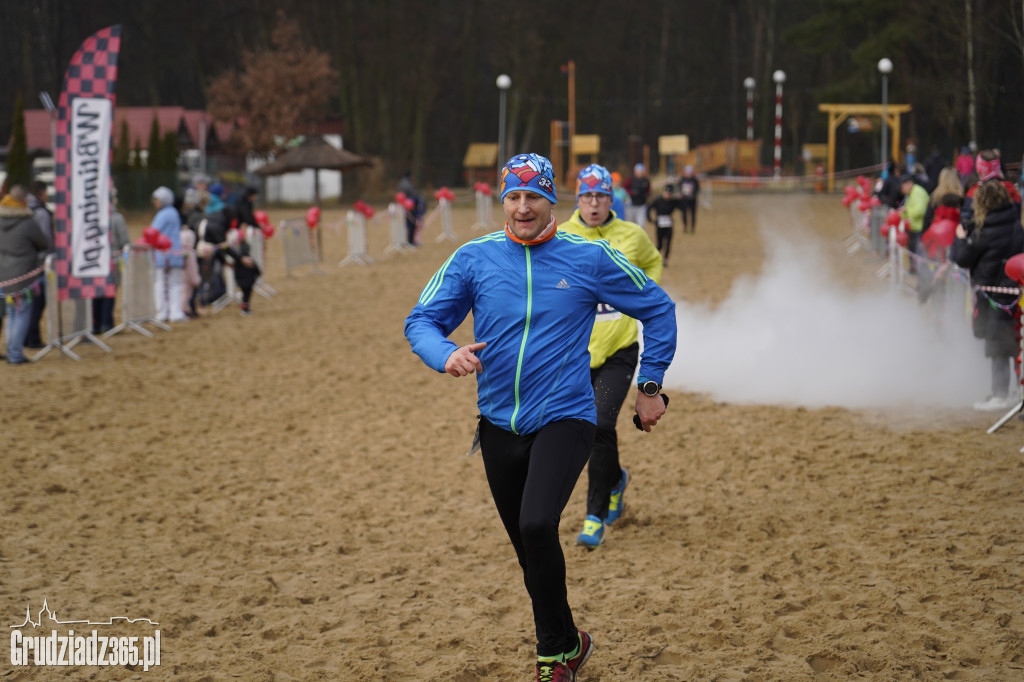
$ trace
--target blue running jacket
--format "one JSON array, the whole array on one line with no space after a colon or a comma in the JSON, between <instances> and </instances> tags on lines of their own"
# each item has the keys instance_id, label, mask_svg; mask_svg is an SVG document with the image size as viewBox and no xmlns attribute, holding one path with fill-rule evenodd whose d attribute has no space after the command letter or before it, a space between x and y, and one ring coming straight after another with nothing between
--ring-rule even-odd
<instances>
[{"instance_id":1,"label":"blue running jacket","mask_svg":"<svg viewBox=\"0 0 1024 682\"><path fill-rule=\"evenodd\" d=\"M443 373L446 360L459 346L447 338L473 310L474 340L488 345L476 353L484 369L478 376L478 411L493 424L517 434L533 433L550 422L574 418L596 423L596 410L590 375L588 346L599 301L643 322L644 346L639 375L660 383L674 355L676 340L675 304L654 281L603 240L591 240L558 230L550 241L530 246L512 241L502 230L470 241L456 250L430 280L405 322L405 334L414 352L431 368Z\"/></svg>"}]
</instances>

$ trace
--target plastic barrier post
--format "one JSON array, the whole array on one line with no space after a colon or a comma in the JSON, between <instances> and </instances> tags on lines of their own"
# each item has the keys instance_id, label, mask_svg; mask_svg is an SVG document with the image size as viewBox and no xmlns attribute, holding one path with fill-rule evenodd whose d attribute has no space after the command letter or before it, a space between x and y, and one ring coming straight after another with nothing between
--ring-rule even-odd
<instances>
[{"instance_id":1,"label":"plastic barrier post","mask_svg":"<svg viewBox=\"0 0 1024 682\"><path fill-rule=\"evenodd\" d=\"M442 231L435 241L440 242L446 240L456 242L458 238L453 229L452 223L451 204L446 198L442 197L438 200L442 224Z\"/></svg>"},{"instance_id":2,"label":"plastic barrier post","mask_svg":"<svg viewBox=\"0 0 1024 682\"><path fill-rule=\"evenodd\" d=\"M476 209L476 222L471 229L482 229L489 230L495 227L492 216L493 202L491 196L477 189L475 193Z\"/></svg>"},{"instance_id":3,"label":"plastic barrier post","mask_svg":"<svg viewBox=\"0 0 1024 682\"><path fill-rule=\"evenodd\" d=\"M346 221L348 236L348 255L338 263L340 267L353 263L364 266L375 262L367 253L366 236L366 220L365 215L357 211L349 210L347 214Z\"/></svg>"},{"instance_id":4,"label":"plastic barrier post","mask_svg":"<svg viewBox=\"0 0 1024 682\"><path fill-rule=\"evenodd\" d=\"M387 212L389 217L390 239L390 244L385 248L385 253L396 251L399 252L405 252L414 249L406 240L405 219L405 208L393 202L388 204Z\"/></svg>"}]
</instances>

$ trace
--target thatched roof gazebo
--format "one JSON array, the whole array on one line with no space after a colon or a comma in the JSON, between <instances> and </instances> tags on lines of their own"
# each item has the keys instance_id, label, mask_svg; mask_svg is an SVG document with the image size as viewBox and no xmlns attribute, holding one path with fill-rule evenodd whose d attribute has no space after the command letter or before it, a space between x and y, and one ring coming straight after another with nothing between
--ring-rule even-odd
<instances>
[{"instance_id":1,"label":"thatched roof gazebo","mask_svg":"<svg viewBox=\"0 0 1024 682\"><path fill-rule=\"evenodd\" d=\"M319 170L334 170L341 171L354 168L373 166L370 161L346 150L336 148L319 135L307 135L299 145L283 153L269 163L256 170L257 175L264 176L278 175L310 169L314 169L314 204L320 206Z\"/></svg>"}]
</instances>

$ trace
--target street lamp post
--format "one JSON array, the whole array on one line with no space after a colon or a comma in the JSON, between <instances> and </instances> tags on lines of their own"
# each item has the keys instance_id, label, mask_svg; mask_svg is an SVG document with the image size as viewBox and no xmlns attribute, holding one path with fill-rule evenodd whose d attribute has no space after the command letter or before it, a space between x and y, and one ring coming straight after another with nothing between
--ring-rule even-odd
<instances>
[{"instance_id":1,"label":"street lamp post","mask_svg":"<svg viewBox=\"0 0 1024 682\"><path fill-rule=\"evenodd\" d=\"M772 78L776 85L775 119L774 164L774 178L778 180L781 176L781 148L783 85L786 79L786 75L784 71L780 70L776 70L773 74Z\"/></svg>"},{"instance_id":2,"label":"street lamp post","mask_svg":"<svg viewBox=\"0 0 1024 682\"><path fill-rule=\"evenodd\" d=\"M498 134L499 138L498 167L498 173L506 161L506 94L511 85L511 79L507 74L502 74L497 77L496 82L500 94L499 107L499 129Z\"/></svg>"},{"instance_id":3,"label":"street lamp post","mask_svg":"<svg viewBox=\"0 0 1024 682\"><path fill-rule=\"evenodd\" d=\"M743 84L746 90L746 140L754 140L753 115L753 101L754 89L756 84L755 79L751 77L744 78Z\"/></svg>"},{"instance_id":4,"label":"street lamp post","mask_svg":"<svg viewBox=\"0 0 1024 682\"><path fill-rule=\"evenodd\" d=\"M881 58L877 65L878 70L881 74L882 80L881 146L881 153L880 157L883 173L885 169L887 160L887 143L889 123L887 114L888 98L888 74L892 72L893 64L891 60L887 58Z\"/></svg>"}]
</instances>

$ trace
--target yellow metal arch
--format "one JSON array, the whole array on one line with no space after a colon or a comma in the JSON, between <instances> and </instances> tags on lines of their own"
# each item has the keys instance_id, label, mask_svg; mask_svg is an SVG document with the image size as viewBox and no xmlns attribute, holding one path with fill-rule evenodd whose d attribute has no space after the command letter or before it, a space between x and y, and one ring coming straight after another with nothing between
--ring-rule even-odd
<instances>
[{"instance_id":1,"label":"yellow metal arch","mask_svg":"<svg viewBox=\"0 0 1024 682\"><path fill-rule=\"evenodd\" d=\"M860 115L883 117L883 106L879 104L819 104L818 109L822 112L827 113L829 118L828 128L827 163L828 189L834 191L835 180L834 176L835 166L835 144L836 130L848 117ZM900 115L910 111L912 106L904 104L889 104L884 107L884 119L881 125L888 125L891 131L891 158L899 159L900 137Z\"/></svg>"}]
</instances>

